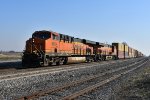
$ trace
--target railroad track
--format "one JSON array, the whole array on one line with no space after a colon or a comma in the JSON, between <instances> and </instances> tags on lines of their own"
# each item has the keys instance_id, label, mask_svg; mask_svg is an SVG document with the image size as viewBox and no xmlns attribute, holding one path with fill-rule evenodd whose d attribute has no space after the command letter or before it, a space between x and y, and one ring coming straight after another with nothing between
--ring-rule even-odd
<instances>
[{"instance_id":1,"label":"railroad track","mask_svg":"<svg viewBox=\"0 0 150 100\"><path fill-rule=\"evenodd\" d=\"M46 67L35 67L37 68L33 67L24 68L21 66L21 61L8 61L4 62L0 62L0 76L2 74L6 74L4 75L9 74L11 73L7 73L12 71L12 73L20 72L31 71L35 70L50 69L62 67L73 66L82 64L86 64L84 63L78 63L72 64L62 65L58 65L60 66L53 65ZM89 64L102 64L107 63L120 62L127 61L130 59L127 59L123 60L117 60L113 61L115 60L111 61L112 60L108 61L104 61L96 62L92 62ZM18 64L19 62L20 64Z\"/></svg>"},{"instance_id":2,"label":"railroad track","mask_svg":"<svg viewBox=\"0 0 150 100\"><path fill-rule=\"evenodd\" d=\"M100 65L109 65L117 63L128 62L128 60L120 60L116 61L110 61L106 62L108 61L98 62L86 63L74 64L64 65L56 66L39 68L35 68L23 69L18 71L14 70L16 71L12 70L10 72L8 68L7 70L5 69L8 73L9 74L6 74L3 72L5 74L1 75L0 74L0 79L1 79L0 81L7 80L17 78L23 77L34 76L42 74L55 73L61 71L69 70L73 70L78 69L84 67L82 68L86 67L89 68L87 67L92 67Z\"/></svg>"},{"instance_id":3,"label":"railroad track","mask_svg":"<svg viewBox=\"0 0 150 100\"><path fill-rule=\"evenodd\" d=\"M59 99L64 100L71 100L83 95L86 93L88 93L96 89L97 88L102 86L118 78L135 70L143 65L149 60L146 59L145 59L135 62L130 63L129 65L123 66L122 67L111 70L109 70L106 72L105 72L95 75L90 76L86 78L81 78L80 80L74 81L70 83L65 84L61 86L51 88L47 90L40 91L29 96L23 97L18 100L28 100L36 98L43 96L50 95L56 95L58 91L59 92L63 91L76 90L72 88L75 88L80 87L82 88L72 93L66 94L68 95L64 95L61 97L59 97ZM83 85L83 84L85 84L84 88Z\"/></svg>"}]
</instances>

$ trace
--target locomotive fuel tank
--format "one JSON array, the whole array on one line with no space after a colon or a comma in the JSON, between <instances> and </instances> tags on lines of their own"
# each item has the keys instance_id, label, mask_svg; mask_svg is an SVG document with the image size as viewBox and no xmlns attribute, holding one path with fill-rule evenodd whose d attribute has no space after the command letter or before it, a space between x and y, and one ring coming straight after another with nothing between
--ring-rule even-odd
<instances>
[{"instance_id":1,"label":"locomotive fuel tank","mask_svg":"<svg viewBox=\"0 0 150 100\"><path fill-rule=\"evenodd\" d=\"M68 57L68 64L71 63L77 63L86 62L86 57Z\"/></svg>"}]
</instances>

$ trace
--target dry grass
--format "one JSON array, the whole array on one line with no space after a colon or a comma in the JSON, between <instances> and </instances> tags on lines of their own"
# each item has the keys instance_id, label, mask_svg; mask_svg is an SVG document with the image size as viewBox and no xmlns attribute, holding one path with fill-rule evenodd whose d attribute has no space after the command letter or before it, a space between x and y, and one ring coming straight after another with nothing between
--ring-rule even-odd
<instances>
[{"instance_id":1,"label":"dry grass","mask_svg":"<svg viewBox=\"0 0 150 100\"><path fill-rule=\"evenodd\" d=\"M16 53L14 54L0 54L0 61L15 60L21 59L21 53Z\"/></svg>"}]
</instances>

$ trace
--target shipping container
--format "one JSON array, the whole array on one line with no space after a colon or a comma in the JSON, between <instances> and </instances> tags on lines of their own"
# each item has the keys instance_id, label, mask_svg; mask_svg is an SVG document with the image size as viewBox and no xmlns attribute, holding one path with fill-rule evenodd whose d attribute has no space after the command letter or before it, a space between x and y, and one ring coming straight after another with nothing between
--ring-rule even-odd
<instances>
[{"instance_id":1,"label":"shipping container","mask_svg":"<svg viewBox=\"0 0 150 100\"><path fill-rule=\"evenodd\" d=\"M130 59L131 58L133 57L132 54L132 48L131 47L127 48L129 49L128 52L129 50L128 54Z\"/></svg>"},{"instance_id":2,"label":"shipping container","mask_svg":"<svg viewBox=\"0 0 150 100\"><path fill-rule=\"evenodd\" d=\"M132 48L132 56L134 59L135 55L135 49Z\"/></svg>"},{"instance_id":3,"label":"shipping container","mask_svg":"<svg viewBox=\"0 0 150 100\"><path fill-rule=\"evenodd\" d=\"M127 58L129 58L129 48L127 44L123 44L124 46L124 56L125 60Z\"/></svg>"},{"instance_id":4,"label":"shipping container","mask_svg":"<svg viewBox=\"0 0 150 100\"><path fill-rule=\"evenodd\" d=\"M112 46L115 46L117 50L117 55L118 59L124 59L125 58L124 53L124 44L120 43L112 43Z\"/></svg>"}]
</instances>

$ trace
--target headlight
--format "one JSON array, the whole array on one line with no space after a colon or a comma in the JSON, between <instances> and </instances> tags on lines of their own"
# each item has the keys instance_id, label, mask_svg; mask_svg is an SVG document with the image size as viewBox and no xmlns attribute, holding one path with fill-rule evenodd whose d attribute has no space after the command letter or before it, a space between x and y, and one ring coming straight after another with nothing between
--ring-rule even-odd
<instances>
[{"instance_id":1,"label":"headlight","mask_svg":"<svg viewBox=\"0 0 150 100\"><path fill-rule=\"evenodd\" d=\"M32 52L36 54L38 52L35 50Z\"/></svg>"},{"instance_id":2,"label":"headlight","mask_svg":"<svg viewBox=\"0 0 150 100\"><path fill-rule=\"evenodd\" d=\"M34 39L32 41L34 44Z\"/></svg>"}]
</instances>

